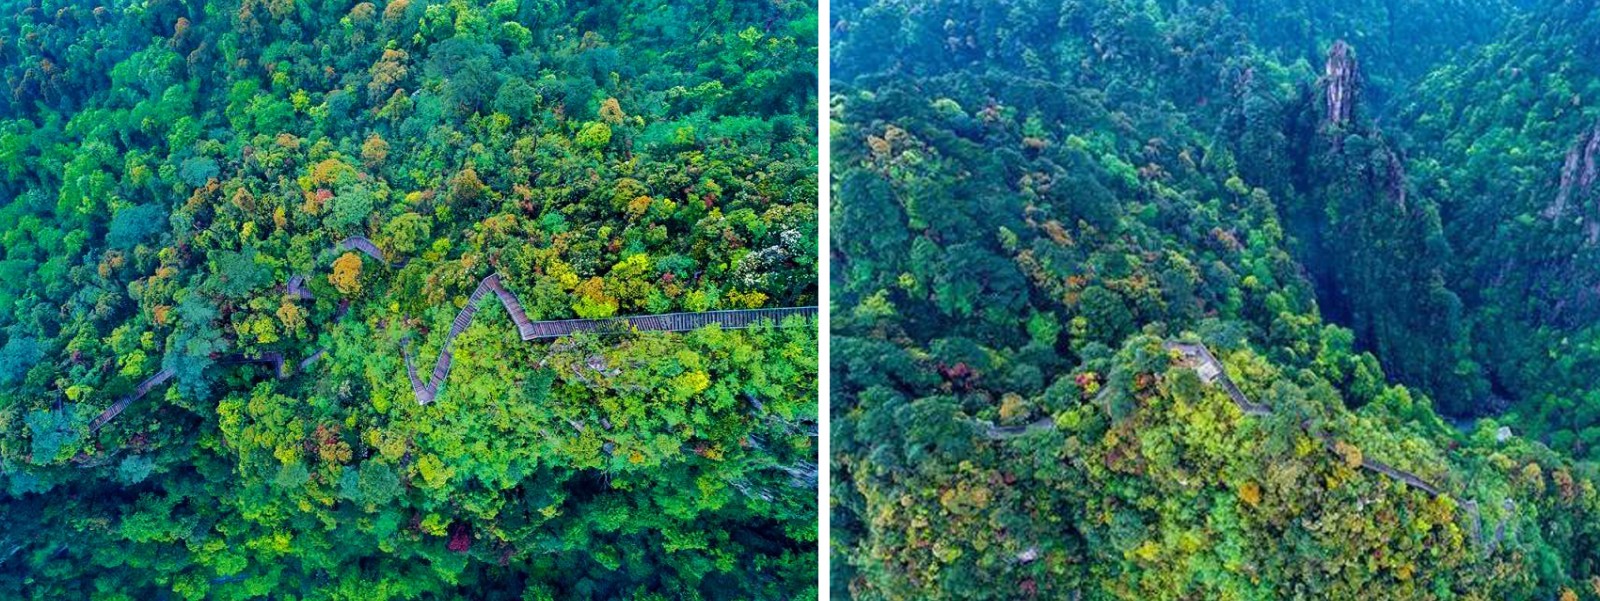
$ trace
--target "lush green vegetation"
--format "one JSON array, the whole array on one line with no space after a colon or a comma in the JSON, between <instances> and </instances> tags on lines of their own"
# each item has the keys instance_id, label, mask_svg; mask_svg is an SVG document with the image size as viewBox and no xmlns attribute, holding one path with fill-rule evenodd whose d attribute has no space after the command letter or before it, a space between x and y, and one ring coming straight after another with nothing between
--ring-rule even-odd
<instances>
[{"instance_id":1,"label":"lush green vegetation","mask_svg":"<svg viewBox=\"0 0 1600 601\"><path fill-rule=\"evenodd\" d=\"M128 1L49 0L11 3L0 28L0 222L0 597L44 599L815 598L816 334L812 326L671 334L610 331L547 342L522 342L499 303L488 302L453 345L454 365L434 404L418 405L406 377L402 343L430 362L479 279L497 271L534 320L816 304L816 3L806 1L669 3L642 0ZM95 433L89 420L163 369L176 374ZM371 238L388 261L328 249L351 235ZM289 294L285 283L300 274L310 295ZM283 356L283 374L259 360Z\"/></svg>"},{"instance_id":2,"label":"lush green vegetation","mask_svg":"<svg viewBox=\"0 0 1600 601\"><path fill-rule=\"evenodd\" d=\"M990 598L1177 599L1600 599L1600 503L1592 454L1600 433L1595 290L1600 148L1600 8L1591 0L1508 3L1454 1L1303 3L1216 2L849 2L835 7L833 295L834 595L866 599ZM1251 416L1162 343L1182 339L1207 343L1246 397L1273 410ZM1411 474L1443 492L1435 496L1394 476Z\"/></svg>"}]
</instances>

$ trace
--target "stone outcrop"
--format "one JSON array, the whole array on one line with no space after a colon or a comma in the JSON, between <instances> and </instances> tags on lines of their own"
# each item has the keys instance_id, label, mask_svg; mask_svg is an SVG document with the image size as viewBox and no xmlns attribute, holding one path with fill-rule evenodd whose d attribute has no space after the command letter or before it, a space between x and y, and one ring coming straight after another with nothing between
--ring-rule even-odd
<instances>
[{"instance_id":1,"label":"stone outcrop","mask_svg":"<svg viewBox=\"0 0 1600 601\"><path fill-rule=\"evenodd\" d=\"M1556 200L1541 213L1546 219L1558 219L1567 215L1575 198L1583 198L1593 191L1597 179L1600 178L1600 148L1600 122L1580 135L1565 157L1561 171ZM1589 241L1593 244L1600 235L1599 224L1592 224L1588 226Z\"/></svg>"},{"instance_id":2,"label":"stone outcrop","mask_svg":"<svg viewBox=\"0 0 1600 601\"><path fill-rule=\"evenodd\" d=\"M1359 89L1359 77L1358 66L1351 47L1340 39L1335 42L1329 52L1323 81L1327 112L1327 122L1331 125L1341 125L1351 121Z\"/></svg>"}]
</instances>

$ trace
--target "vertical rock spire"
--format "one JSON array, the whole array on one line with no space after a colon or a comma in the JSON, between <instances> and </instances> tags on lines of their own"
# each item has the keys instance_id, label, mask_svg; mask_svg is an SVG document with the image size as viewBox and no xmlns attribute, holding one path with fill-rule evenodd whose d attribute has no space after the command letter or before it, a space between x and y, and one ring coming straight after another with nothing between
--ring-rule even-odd
<instances>
[{"instance_id":1,"label":"vertical rock spire","mask_svg":"<svg viewBox=\"0 0 1600 601\"><path fill-rule=\"evenodd\" d=\"M1328 123L1332 125L1341 125L1351 120L1358 90L1358 68L1351 47L1342 40L1334 42L1329 52L1325 70L1324 81Z\"/></svg>"}]
</instances>

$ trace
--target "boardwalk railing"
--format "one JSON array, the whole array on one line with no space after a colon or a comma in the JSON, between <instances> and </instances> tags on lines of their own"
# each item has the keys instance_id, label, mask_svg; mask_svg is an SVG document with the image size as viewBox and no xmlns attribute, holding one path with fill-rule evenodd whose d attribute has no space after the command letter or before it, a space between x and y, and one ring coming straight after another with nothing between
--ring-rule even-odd
<instances>
[{"instance_id":1,"label":"boardwalk railing","mask_svg":"<svg viewBox=\"0 0 1600 601\"><path fill-rule=\"evenodd\" d=\"M388 260L385 253L374 243L370 239L360 236L353 236L340 241L337 246L339 251L348 251L355 250L363 253L374 259L387 264Z\"/></svg>"},{"instance_id":2,"label":"boardwalk railing","mask_svg":"<svg viewBox=\"0 0 1600 601\"><path fill-rule=\"evenodd\" d=\"M1221 363L1204 344L1174 341L1168 341L1163 347L1179 354L1182 365L1194 369L1205 383L1220 386L1236 406L1245 414L1257 416L1271 415L1273 411L1269 406L1253 402L1234 384ZM1436 497L1444 494L1439 488L1417 475L1369 458L1363 457L1360 467L1386 476ZM1002 427L989 423L981 423L983 436L992 440L1003 440L1022 436L1036 431L1054 429L1056 425L1052 417L1048 416L1027 425ZM1322 440L1329 451L1338 454L1337 443L1332 436L1324 433L1312 434ZM1304 423L1301 428L1309 428L1309 423Z\"/></svg>"},{"instance_id":3,"label":"boardwalk railing","mask_svg":"<svg viewBox=\"0 0 1600 601\"><path fill-rule=\"evenodd\" d=\"M97 431L107 423L122 413L129 406L144 396L154 388L167 381L174 375L171 370L163 369L139 384L133 393L117 401L90 422L90 431ZM387 264L385 254L370 240L360 235L341 240L330 252L357 250ZM265 353L259 359L234 356L222 360L226 363L265 363L273 365L275 374L278 378L286 378L289 374L283 370L284 360L281 353ZM294 275L285 285L286 294L298 299L309 300L314 298L310 290L305 286L308 275ZM303 370L321 358L326 349L320 349L299 363L299 369Z\"/></svg>"},{"instance_id":4,"label":"boardwalk railing","mask_svg":"<svg viewBox=\"0 0 1600 601\"><path fill-rule=\"evenodd\" d=\"M173 377L174 373L171 369L163 369L139 384L134 392L124 397L109 407L91 421L90 426L91 431L96 431L123 412L126 408L149 392L153 388Z\"/></svg>"},{"instance_id":5,"label":"boardwalk railing","mask_svg":"<svg viewBox=\"0 0 1600 601\"><path fill-rule=\"evenodd\" d=\"M503 286L500 274L496 273L483 278L453 322L427 380L420 378L411 353L404 352L407 374L418 403L425 405L434 401L440 386L446 381L453 359L452 347L456 338L469 327L484 298L491 294L504 306L518 330L519 336L526 341L561 337L619 324L641 331L690 331L715 324L727 329L749 328L759 323L778 324L790 316L798 315L816 319L817 307L719 311L611 318L593 320L585 319L530 322L518 298ZM123 412L130 405L173 376L173 372L164 369L141 383L132 394L120 399L91 422L91 429L96 431ZM374 243L365 237L355 236L340 241L328 252L359 251L388 265L386 254ZM263 363L272 365L277 378L288 378L291 374L284 369L285 360L280 353L267 353L257 358L235 355L222 360L228 363ZM305 286L308 276L298 275L291 277L285 288L288 295L301 299L313 299L311 291ZM298 371L303 371L325 355L326 349L319 349L298 363Z\"/></svg>"},{"instance_id":6,"label":"boardwalk railing","mask_svg":"<svg viewBox=\"0 0 1600 601\"><path fill-rule=\"evenodd\" d=\"M424 381L419 377L413 358L409 352L405 353L407 371L414 395L419 403L425 405L433 401L439 388L446 379L453 359L452 346L456 338L470 326L483 298L497 289L503 290L499 284L499 274L491 274L481 280L464 307L458 312L446 336L433 370L428 380ZM516 298L508 293L503 295L496 293L497 298L501 301L514 319L520 314L526 322L525 314Z\"/></svg>"},{"instance_id":7,"label":"boardwalk railing","mask_svg":"<svg viewBox=\"0 0 1600 601\"><path fill-rule=\"evenodd\" d=\"M133 392L113 404L91 421L90 425L91 431L96 431L123 412L129 406L175 375L170 369L163 369L140 383ZM218 362L224 364L259 364L271 366L274 376L280 379L286 379L295 373L285 369L285 360L282 354L277 352L269 352L256 357L235 354L222 357ZM318 349L299 363L297 371L301 371L318 360L326 353L326 349Z\"/></svg>"},{"instance_id":8,"label":"boardwalk railing","mask_svg":"<svg viewBox=\"0 0 1600 601\"><path fill-rule=\"evenodd\" d=\"M567 336L574 333L590 331L614 324L623 324L641 331L666 331L675 332L690 331L716 324L725 329L739 329L752 327L761 323L779 324L790 316L800 316L813 319L817 316L817 307L798 307L743 310L728 310L691 313L681 313L601 319L583 319L537 322L529 324L531 330L523 330L523 340L529 340Z\"/></svg>"},{"instance_id":9,"label":"boardwalk railing","mask_svg":"<svg viewBox=\"0 0 1600 601\"><path fill-rule=\"evenodd\" d=\"M790 316L803 316L815 319L817 309L813 307L718 311L596 319L586 319L530 322L516 296L503 287L499 273L484 277L455 318L445 338L431 373L426 381L420 376L411 353L405 352L407 374L415 397L419 404L426 405L434 401L441 385L446 381L453 359L453 345L456 338L470 326L483 300L491 293L500 301L516 326L521 338L526 341L561 337L621 324L640 331L689 331L713 325L729 329L749 328L762 323L777 325Z\"/></svg>"},{"instance_id":10,"label":"boardwalk railing","mask_svg":"<svg viewBox=\"0 0 1600 601\"><path fill-rule=\"evenodd\" d=\"M1257 416L1268 415L1273 411L1266 405L1252 402L1237 386L1227 374L1225 367L1209 350L1204 344L1170 341L1165 344L1165 348L1177 351L1191 367L1197 371L1208 384L1219 384L1225 392L1244 413Z\"/></svg>"},{"instance_id":11,"label":"boardwalk railing","mask_svg":"<svg viewBox=\"0 0 1600 601\"><path fill-rule=\"evenodd\" d=\"M1169 350L1177 352L1185 363L1210 383L1220 385L1231 399L1244 413L1252 415L1269 415L1273 412L1269 406L1251 401L1233 382L1222 365L1204 344L1175 341L1168 341L1164 346ZM1435 496L1443 494L1438 488L1419 476L1378 461L1363 457L1360 467L1392 478L1407 485ZM1317 434L1329 451L1338 454L1336 441L1329 434Z\"/></svg>"},{"instance_id":12,"label":"boardwalk railing","mask_svg":"<svg viewBox=\"0 0 1600 601\"><path fill-rule=\"evenodd\" d=\"M985 437L994 440L1001 440L1019 437L1036 431L1049 430L1056 427L1053 417L1047 416L1028 424L1017 426L1000 426L990 423L983 423Z\"/></svg>"},{"instance_id":13,"label":"boardwalk railing","mask_svg":"<svg viewBox=\"0 0 1600 601\"><path fill-rule=\"evenodd\" d=\"M286 294L300 300L315 300L311 291L304 286L308 276L302 275L294 275L289 281L286 288Z\"/></svg>"},{"instance_id":14,"label":"boardwalk railing","mask_svg":"<svg viewBox=\"0 0 1600 601\"><path fill-rule=\"evenodd\" d=\"M1405 484L1428 493L1433 496L1439 496L1443 494L1438 488L1416 475L1367 457L1363 454L1360 466L1364 469L1388 476ZM1337 440L1330 435L1325 433L1315 435L1322 440L1326 449L1333 454L1342 456ZM1308 427L1307 423L1302 427Z\"/></svg>"}]
</instances>

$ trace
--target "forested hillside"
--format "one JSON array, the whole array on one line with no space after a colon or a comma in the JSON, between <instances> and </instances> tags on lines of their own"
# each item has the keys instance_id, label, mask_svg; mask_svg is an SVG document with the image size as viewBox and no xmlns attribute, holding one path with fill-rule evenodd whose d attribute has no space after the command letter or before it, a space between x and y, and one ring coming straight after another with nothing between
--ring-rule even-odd
<instances>
[{"instance_id":1,"label":"forested hillside","mask_svg":"<svg viewBox=\"0 0 1600 601\"><path fill-rule=\"evenodd\" d=\"M834 158L833 289L834 595L862 599L1600 599L1600 497L1585 435L1600 436L1600 369L1593 363L1594 215L1597 193L1600 8L1591 0L1503 3L1451 2L1296 4L1238 2L854 2L835 7L831 146Z\"/></svg>"},{"instance_id":2,"label":"forested hillside","mask_svg":"<svg viewBox=\"0 0 1600 601\"><path fill-rule=\"evenodd\" d=\"M1600 331L1595 328L1600 312L1600 186L1596 186L1600 153L1600 12L1594 2L1556 3L1521 20L1505 37L1470 60L1450 63L1431 75L1399 108L1400 125L1409 136L1413 181L1438 202L1443 232L1458 257L1448 278L1471 310L1465 315L1473 350L1500 395L1511 397L1518 421L1554 447L1581 458L1600 459Z\"/></svg>"},{"instance_id":3,"label":"forested hillside","mask_svg":"<svg viewBox=\"0 0 1600 601\"><path fill-rule=\"evenodd\" d=\"M816 331L807 313L746 329L754 310L816 305L816 6L814 2L346 0L17 0L0 20L0 539L0 597L40 599L587 599L780 599L816 597ZM680 314L672 318L552 325L544 321Z\"/></svg>"}]
</instances>

